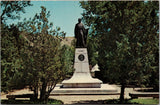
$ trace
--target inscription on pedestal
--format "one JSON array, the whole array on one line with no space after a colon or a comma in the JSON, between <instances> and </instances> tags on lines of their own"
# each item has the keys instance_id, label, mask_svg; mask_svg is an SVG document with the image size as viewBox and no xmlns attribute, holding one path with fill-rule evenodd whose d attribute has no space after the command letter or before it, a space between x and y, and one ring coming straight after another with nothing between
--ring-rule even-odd
<instances>
[{"instance_id":1,"label":"inscription on pedestal","mask_svg":"<svg viewBox=\"0 0 160 105\"><path fill-rule=\"evenodd\" d=\"M84 52L84 50L78 50L78 52Z\"/></svg>"}]
</instances>

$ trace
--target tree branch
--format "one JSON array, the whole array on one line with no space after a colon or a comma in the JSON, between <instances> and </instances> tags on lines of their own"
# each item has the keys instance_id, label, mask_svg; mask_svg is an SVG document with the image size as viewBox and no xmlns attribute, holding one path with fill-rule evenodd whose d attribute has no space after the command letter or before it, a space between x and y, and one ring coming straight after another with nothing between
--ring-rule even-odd
<instances>
[{"instance_id":1,"label":"tree branch","mask_svg":"<svg viewBox=\"0 0 160 105\"><path fill-rule=\"evenodd\" d=\"M9 1L7 1L7 4L6 4L2 14L1 17L1 22L3 20L3 16L6 12L7 7L9 3Z\"/></svg>"}]
</instances>

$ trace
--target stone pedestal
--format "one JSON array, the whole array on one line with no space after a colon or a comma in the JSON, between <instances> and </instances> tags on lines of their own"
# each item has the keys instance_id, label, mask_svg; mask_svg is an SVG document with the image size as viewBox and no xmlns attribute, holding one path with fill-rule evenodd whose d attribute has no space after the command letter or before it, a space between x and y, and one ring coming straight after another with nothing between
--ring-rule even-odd
<instances>
[{"instance_id":1,"label":"stone pedestal","mask_svg":"<svg viewBox=\"0 0 160 105\"><path fill-rule=\"evenodd\" d=\"M53 91L52 91L50 95L57 95L55 96L59 95L57 96L62 95L120 95L120 93L117 89L118 87L114 85L105 84L101 84L101 87L99 88L62 88L62 84L57 84Z\"/></svg>"},{"instance_id":2,"label":"stone pedestal","mask_svg":"<svg viewBox=\"0 0 160 105\"><path fill-rule=\"evenodd\" d=\"M68 80L66 80L62 81L62 84L57 84L53 91L52 91L50 95L119 95L119 92L117 91L117 87L107 84L102 84L102 81L98 79L92 78L90 73L88 59L87 49L85 48L76 48L75 55L75 60L74 65L75 71L72 77Z\"/></svg>"},{"instance_id":3,"label":"stone pedestal","mask_svg":"<svg viewBox=\"0 0 160 105\"><path fill-rule=\"evenodd\" d=\"M87 48L76 48L75 55L75 60L74 65L75 71L71 79L67 80L64 80L62 83L62 87L65 88L100 88L102 83L102 81L101 80L92 78L90 74L89 67L88 59Z\"/></svg>"}]
</instances>

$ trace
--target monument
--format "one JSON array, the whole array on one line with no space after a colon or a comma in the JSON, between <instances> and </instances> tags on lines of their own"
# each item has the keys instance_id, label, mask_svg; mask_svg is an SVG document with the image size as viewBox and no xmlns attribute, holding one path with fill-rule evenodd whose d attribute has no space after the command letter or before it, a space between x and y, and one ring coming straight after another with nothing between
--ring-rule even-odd
<instances>
[{"instance_id":1,"label":"monument","mask_svg":"<svg viewBox=\"0 0 160 105\"><path fill-rule=\"evenodd\" d=\"M75 27L75 31L76 45L75 54L74 67L75 71L71 79L67 80L64 80L62 83L63 87L67 87L67 88L69 87L80 88L78 87L83 88L100 88L102 83L102 81L101 80L92 78L90 73L88 59L87 48L84 47L88 47L86 45L87 36L88 32L88 29L85 29L82 23L81 24L81 19L78 19L78 22Z\"/></svg>"},{"instance_id":2,"label":"monument","mask_svg":"<svg viewBox=\"0 0 160 105\"><path fill-rule=\"evenodd\" d=\"M85 29L82 23L81 24L81 19L78 19L78 23L75 26L75 30L74 30L76 41L75 55L74 64L74 68L75 70L73 76L68 80L66 80L62 81L62 84L56 85L55 89L52 92L52 93L57 94L109 94L107 93L111 94L111 91L113 95L114 94L117 92L116 88L112 86L107 84L102 84L104 83L100 80L96 78L92 78L91 73L90 75L89 65L87 47L86 41L87 39L88 29Z\"/></svg>"}]
</instances>

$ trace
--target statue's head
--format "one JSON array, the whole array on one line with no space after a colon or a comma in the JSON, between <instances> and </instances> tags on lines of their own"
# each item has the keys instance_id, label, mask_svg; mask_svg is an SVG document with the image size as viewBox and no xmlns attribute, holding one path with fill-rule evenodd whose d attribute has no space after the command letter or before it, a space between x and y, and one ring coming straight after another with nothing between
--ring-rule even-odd
<instances>
[{"instance_id":1,"label":"statue's head","mask_svg":"<svg viewBox=\"0 0 160 105\"><path fill-rule=\"evenodd\" d=\"M79 17L78 22L81 23L81 18L80 19Z\"/></svg>"}]
</instances>

